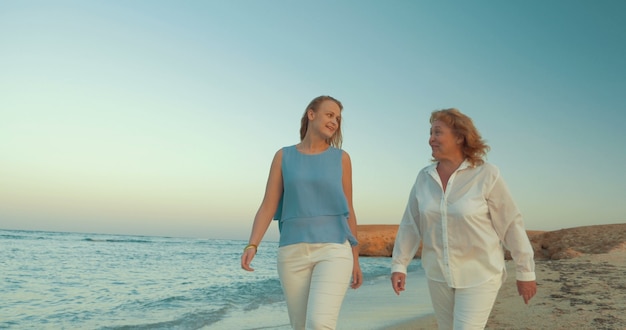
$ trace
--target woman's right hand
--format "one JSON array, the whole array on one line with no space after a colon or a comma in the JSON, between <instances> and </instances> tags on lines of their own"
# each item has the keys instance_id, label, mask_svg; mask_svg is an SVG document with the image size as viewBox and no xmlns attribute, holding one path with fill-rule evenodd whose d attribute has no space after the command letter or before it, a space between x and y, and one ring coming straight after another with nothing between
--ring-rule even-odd
<instances>
[{"instance_id":1,"label":"woman's right hand","mask_svg":"<svg viewBox=\"0 0 626 330\"><path fill-rule=\"evenodd\" d=\"M400 295L400 292L405 290L405 286L406 274L399 272L393 272L391 276L392 287L394 291L397 295Z\"/></svg>"},{"instance_id":2,"label":"woman's right hand","mask_svg":"<svg viewBox=\"0 0 626 330\"><path fill-rule=\"evenodd\" d=\"M247 271L254 271L254 269L250 267L250 263L251 263L256 253L256 249L252 248L244 250L244 251L241 258L241 268Z\"/></svg>"}]
</instances>

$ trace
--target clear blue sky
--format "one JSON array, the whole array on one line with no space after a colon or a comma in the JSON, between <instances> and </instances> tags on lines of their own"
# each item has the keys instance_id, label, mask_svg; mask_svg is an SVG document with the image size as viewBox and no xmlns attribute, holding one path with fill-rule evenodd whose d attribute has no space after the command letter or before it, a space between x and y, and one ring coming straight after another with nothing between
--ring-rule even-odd
<instances>
[{"instance_id":1,"label":"clear blue sky","mask_svg":"<svg viewBox=\"0 0 626 330\"><path fill-rule=\"evenodd\" d=\"M470 116L492 148L487 158L501 170L525 218L527 229L548 230L595 224L626 222L626 177L622 168L626 161L626 1L370 1L4 1L0 2L0 228L246 239L263 194L272 156L279 148L299 142L299 120L308 101L321 94L333 95L344 103L344 149L352 156L354 199L359 224L398 224L417 172L429 163L428 120L432 110L455 107ZM275 240L278 234L274 224L265 238Z\"/></svg>"}]
</instances>

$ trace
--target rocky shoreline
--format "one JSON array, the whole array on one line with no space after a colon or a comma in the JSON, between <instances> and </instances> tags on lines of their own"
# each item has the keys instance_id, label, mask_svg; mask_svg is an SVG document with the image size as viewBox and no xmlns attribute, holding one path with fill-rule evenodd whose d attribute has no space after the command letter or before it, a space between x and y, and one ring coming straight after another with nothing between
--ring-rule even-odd
<instances>
[{"instance_id":1,"label":"rocky shoreline","mask_svg":"<svg viewBox=\"0 0 626 330\"><path fill-rule=\"evenodd\" d=\"M609 224L569 228L553 231L527 231L535 252L538 292L528 305L524 304L516 289L515 276L509 275L500 290L487 324L486 329L561 329L565 330L578 329L626 329L626 224ZM363 225L359 231L363 252L368 255L390 256L389 243L392 249L397 226ZM385 328L385 330L405 330L436 329L436 320L432 314L395 326ZM506 261L507 273L515 274L515 264L511 261Z\"/></svg>"},{"instance_id":2,"label":"rocky shoreline","mask_svg":"<svg viewBox=\"0 0 626 330\"><path fill-rule=\"evenodd\" d=\"M626 223L622 224L613 224L576 227L552 231L538 231L528 230L527 232L535 253L535 260L552 260L569 259L588 254L601 254L616 251L626 250ZM358 225L357 234L360 247L359 255L363 256L380 257L390 257L392 253L396 235L399 225ZM416 257L421 257L421 247L417 252ZM507 251L505 258L509 261L510 257Z\"/></svg>"}]
</instances>

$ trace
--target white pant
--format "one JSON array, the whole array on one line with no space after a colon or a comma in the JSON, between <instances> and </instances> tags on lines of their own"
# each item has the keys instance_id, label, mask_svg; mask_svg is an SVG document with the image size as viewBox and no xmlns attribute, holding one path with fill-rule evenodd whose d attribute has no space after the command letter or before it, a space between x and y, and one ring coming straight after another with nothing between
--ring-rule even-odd
<instances>
[{"instance_id":1,"label":"white pant","mask_svg":"<svg viewBox=\"0 0 626 330\"><path fill-rule=\"evenodd\" d=\"M341 305L350 282L353 268L353 258L351 245L347 242L343 244L329 243L301 243L280 247L278 253L278 273L286 300L291 325L293 329L335 329Z\"/></svg>"},{"instance_id":2,"label":"white pant","mask_svg":"<svg viewBox=\"0 0 626 330\"><path fill-rule=\"evenodd\" d=\"M469 288L457 289L449 287L447 283L428 280L429 289L434 310L438 325L439 330L446 330L453 329L455 330L484 329L503 280L502 276L498 275L481 285Z\"/></svg>"}]
</instances>

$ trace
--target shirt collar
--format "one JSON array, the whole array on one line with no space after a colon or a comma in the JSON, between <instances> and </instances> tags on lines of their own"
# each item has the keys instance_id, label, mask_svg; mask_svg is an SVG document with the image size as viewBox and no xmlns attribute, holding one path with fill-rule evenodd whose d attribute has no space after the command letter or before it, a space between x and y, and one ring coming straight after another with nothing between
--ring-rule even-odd
<instances>
[{"instance_id":1,"label":"shirt collar","mask_svg":"<svg viewBox=\"0 0 626 330\"><path fill-rule=\"evenodd\" d=\"M470 163L468 159L465 159L460 165L455 172L458 171L460 171L468 168L472 168L476 167L474 166ZM428 173L432 173L436 172L436 169L438 162L434 162L434 163L430 165L427 169Z\"/></svg>"}]
</instances>

